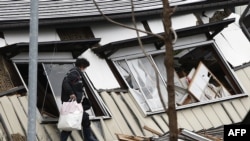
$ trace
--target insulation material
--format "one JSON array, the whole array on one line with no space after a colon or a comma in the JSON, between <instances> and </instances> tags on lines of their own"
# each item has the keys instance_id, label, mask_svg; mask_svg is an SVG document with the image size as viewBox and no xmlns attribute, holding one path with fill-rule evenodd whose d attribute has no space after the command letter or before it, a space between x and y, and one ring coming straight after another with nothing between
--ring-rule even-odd
<instances>
[{"instance_id":1,"label":"insulation material","mask_svg":"<svg viewBox=\"0 0 250 141\"><path fill-rule=\"evenodd\" d=\"M90 66L86 69L86 73L96 89L112 89L119 88L120 86L111 70L110 69L106 61L102 59L101 59L90 50L86 50L80 57L79 55L79 58L83 57L89 60L90 64Z\"/></svg>"}]
</instances>

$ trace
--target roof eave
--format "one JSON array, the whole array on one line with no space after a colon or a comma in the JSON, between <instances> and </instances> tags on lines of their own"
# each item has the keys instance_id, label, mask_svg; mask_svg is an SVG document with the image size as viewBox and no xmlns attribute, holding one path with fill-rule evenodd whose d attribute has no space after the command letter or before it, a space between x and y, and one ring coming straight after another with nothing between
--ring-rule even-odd
<instances>
[{"instance_id":1,"label":"roof eave","mask_svg":"<svg viewBox=\"0 0 250 141\"><path fill-rule=\"evenodd\" d=\"M78 57L81 53L97 44L100 40L100 38L92 38L94 39L79 40L61 41L54 41L42 42L38 42L38 52L55 52L53 51L60 52L71 52L73 57L74 58ZM24 42L22 43L18 43L10 45L0 48L0 52L4 54L9 58L10 58L16 55L21 52L28 52L29 50L29 44L28 42Z\"/></svg>"},{"instance_id":2,"label":"roof eave","mask_svg":"<svg viewBox=\"0 0 250 141\"><path fill-rule=\"evenodd\" d=\"M195 35L202 34L206 34L208 39L211 39L218 33L230 24L234 22L236 20L233 18L231 19L229 19L221 21L211 23L195 26L190 27L176 30L176 33L179 39L180 38ZM138 40L137 38L131 38L133 39L128 39L120 41L113 42L102 46L103 47L98 47L92 48L93 51L101 57L108 57L119 49L128 47L137 46L139 45ZM145 36L141 37L141 40L143 44L148 44L158 42L158 43L163 41L162 40L152 35L147 35L149 36ZM165 33L160 33L158 34L162 35ZM211 34L209 33L212 32Z\"/></svg>"}]
</instances>

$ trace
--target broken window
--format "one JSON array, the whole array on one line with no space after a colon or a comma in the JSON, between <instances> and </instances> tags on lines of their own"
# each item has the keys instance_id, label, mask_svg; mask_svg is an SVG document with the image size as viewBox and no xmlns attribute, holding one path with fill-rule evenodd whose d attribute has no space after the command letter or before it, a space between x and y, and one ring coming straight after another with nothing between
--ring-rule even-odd
<instances>
[{"instance_id":1,"label":"broken window","mask_svg":"<svg viewBox=\"0 0 250 141\"><path fill-rule=\"evenodd\" d=\"M213 43L209 42L201 45L182 48L175 48L174 53L174 80L176 100L176 104L177 108L186 107L189 105L196 105L234 98L240 96L245 96L240 86L233 75L230 68L218 51ZM114 63L125 82L129 88L131 93L138 104L146 113L158 112L163 110L163 106L161 103L157 86L157 76L159 79L160 94L161 92L166 107L168 104L168 100L166 84L167 81L166 70L164 63L165 53L165 49L160 51L157 51L148 53L149 57L145 57L142 53L134 55L126 55L126 57L112 58Z\"/></svg>"}]
</instances>

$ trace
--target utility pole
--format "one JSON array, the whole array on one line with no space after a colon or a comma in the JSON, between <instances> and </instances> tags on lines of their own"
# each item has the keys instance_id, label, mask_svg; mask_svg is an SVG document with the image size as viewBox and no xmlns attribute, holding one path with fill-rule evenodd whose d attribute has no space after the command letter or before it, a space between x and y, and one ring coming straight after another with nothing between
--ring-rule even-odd
<instances>
[{"instance_id":1,"label":"utility pole","mask_svg":"<svg viewBox=\"0 0 250 141\"><path fill-rule=\"evenodd\" d=\"M36 116L37 90L37 64L38 44L38 0L31 0L30 3L30 30L29 34L30 38L29 45L29 70L28 89L28 130L27 141L35 141L36 139Z\"/></svg>"}]
</instances>

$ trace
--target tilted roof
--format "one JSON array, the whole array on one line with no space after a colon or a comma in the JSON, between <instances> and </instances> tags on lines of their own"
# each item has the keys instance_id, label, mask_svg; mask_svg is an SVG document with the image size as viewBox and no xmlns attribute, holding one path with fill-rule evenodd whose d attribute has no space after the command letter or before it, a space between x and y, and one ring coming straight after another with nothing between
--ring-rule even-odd
<instances>
[{"instance_id":1,"label":"tilted roof","mask_svg":"<svg viewBox=\"0 0 250 141\"><path fill-rule=\"evenodd\" d=\"M65 23L91 22L104 19L101 15L93 1L85 0L69 1L71 0L57 1L53 1L43 0L39 2L39 25L55 25ZM21 1L0 1L0 28L7 28L25 26L29 25L31 3L27 0ZM242 5L248 4L249 0L184 0L169 0L171 6L177 6L175 14L190 12L188 13L194 12L198 10L213 9L228 7L228 8L237 6ZM117 1L113 0L96 0L99 7L104 14L109 16L114 19L114 18L118 19L131 18L131 2L122 0ZM162 0L133 0L135 16L142 18L146 18L153 15L157 15L159 16L162 12Z\"/></svg>"}]
</instances>

